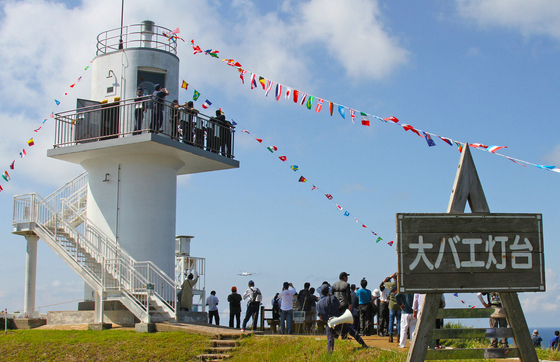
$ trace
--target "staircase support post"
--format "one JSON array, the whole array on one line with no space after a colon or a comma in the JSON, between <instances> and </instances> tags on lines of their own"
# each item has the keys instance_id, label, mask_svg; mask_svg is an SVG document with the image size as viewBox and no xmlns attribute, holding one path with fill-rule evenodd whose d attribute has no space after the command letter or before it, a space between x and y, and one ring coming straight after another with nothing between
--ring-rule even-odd
<instances>
[{"instance_id":1,"label":"staircase support post","mask_svg":"<svg viewBox=\"0 0 560 362\"><path fill-rule=\"evenodd\" d=\"M37 253L37 248L39 237L35 235L26 235L25 238L27 242L26 264L25 271L25 279L24 302L24 314L31 318L33 317L32 314L35 310L36 290Z\"/></svg>"}]
</instances>

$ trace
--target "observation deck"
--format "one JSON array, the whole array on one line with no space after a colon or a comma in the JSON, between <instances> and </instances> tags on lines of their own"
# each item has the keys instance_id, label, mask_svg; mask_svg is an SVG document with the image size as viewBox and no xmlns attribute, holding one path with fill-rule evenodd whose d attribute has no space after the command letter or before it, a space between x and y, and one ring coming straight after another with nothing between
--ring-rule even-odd
<instances>
[{"instance_id":1,"label":"observation deck","mask_svg":"<svg viewBox=\"0 0 560 362\"><path fill-rule=\"evenodd\" d=\"M162 33L172 33L170 29L156 25L151 21L145 21L140 24L129 25L106 31L97 35L97 46L96 55L98 56L113 52L119 51L125 49L134 49L141 48L156 49L168 52L177 55L177 45L176 41L171 40Z\"/></svg>"}]
</instances>

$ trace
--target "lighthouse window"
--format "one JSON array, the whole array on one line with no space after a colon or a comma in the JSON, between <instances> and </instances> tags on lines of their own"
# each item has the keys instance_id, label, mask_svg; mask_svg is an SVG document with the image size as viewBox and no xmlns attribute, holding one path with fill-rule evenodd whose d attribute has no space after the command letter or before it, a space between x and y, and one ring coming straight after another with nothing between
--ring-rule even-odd
<instances>
[{"instance_id":1,"label":"lighthouse window","mask_svg":"<svg viewBox=\"0 0 560 362\"><path fill-rule=\"evenodd\" d=\"M161 73L153 72L142 70L138 70L137 86L143 89L144 95L148 94L152 94L154 91L154 87L157 83L163 88L165 87L165 83L166 73Z\"/></svg>"}]
</instances>

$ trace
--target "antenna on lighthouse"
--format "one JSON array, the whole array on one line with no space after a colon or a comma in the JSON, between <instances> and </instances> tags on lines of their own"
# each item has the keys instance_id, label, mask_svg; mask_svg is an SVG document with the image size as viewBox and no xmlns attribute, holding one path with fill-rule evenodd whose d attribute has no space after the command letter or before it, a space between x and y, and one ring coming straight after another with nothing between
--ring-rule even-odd
<instances>
[{"instance_id":1,"label":"antenna on lighthouse","mask_svg":"<svg viewBox=\"0 0 560 362\"><path fill-rule=\"evenodd\" d=\"M121 13L121 19L120 32L119 49L123 49L123 36L122 38L123 30L123 26L124 8L124 0L122 0Z\"/></svg>"}]
</instances>

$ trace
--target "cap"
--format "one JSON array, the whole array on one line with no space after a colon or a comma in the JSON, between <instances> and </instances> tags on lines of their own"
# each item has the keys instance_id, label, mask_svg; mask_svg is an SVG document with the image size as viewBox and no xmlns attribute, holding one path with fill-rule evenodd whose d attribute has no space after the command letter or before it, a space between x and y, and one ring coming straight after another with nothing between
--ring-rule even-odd
<instances>
[{"instance_id":1,"label":"cap","mask_svg":"<svg viewBox=\"0 0 560 362\"><path fill-rule=\"evenodd\" d=\"M373 294L374 296L379 297L380 297L380 291L378 289L374 289Z\"/></svg>"},{"instance_id":2,"label":"cap","mask_svg":"<svg viewBox=\"0 0 560 362\"><path fill-rule=\"evenodd\" d=\"M233 286L231 289L232 292L236 292L237 290L236 286Z\"/></svg>"},{"instance_id":3,"label":"cap","mask_svg":"<svg viewBox=\"0 0 560 362\"><path fill-rule=\"evenodd\" d=\"M139 88L138 86L137 91L143 91L143 90L140 86Z\"/></svg>"},{"instance_id":4,"label":"cap","mask_svg":"<svg viewBox=\"0 0 560 362\"><path fill-rule=\"evenodd\" d=\"M289 283L288 282L284 282L283 284L283 288L286 289L290 288L289 287Z\"/></svg>"},{"instance_id":5,"label":"cap","mask_svg":"<svg viewBox=\"0 0 560 362\"><path fill-rule=\"evenodd\" d=\"M351 274L349 274L345 272L341 272L339 276L339 279L343 279L341 278L346 277L350 275Z\"/></svg>"},{"instance_id":6,"label":"cap","mask_svg":"<svg viewBox=\"0 0 560 362\"><path fill-rule=\"evenodd\" d=\"M533 332L533 334L538 334L538 330L536 328Z\"/></svg>"},{"instance_id":7,"label":"cap","mask_svg":"<svg viewBox=\"0 0 560 362\"><path fill-rule=\"evenodd\" d=\"M249 286L254 286L254 281L250 280L248 283Z\"/></svg>"}]
</instances>

